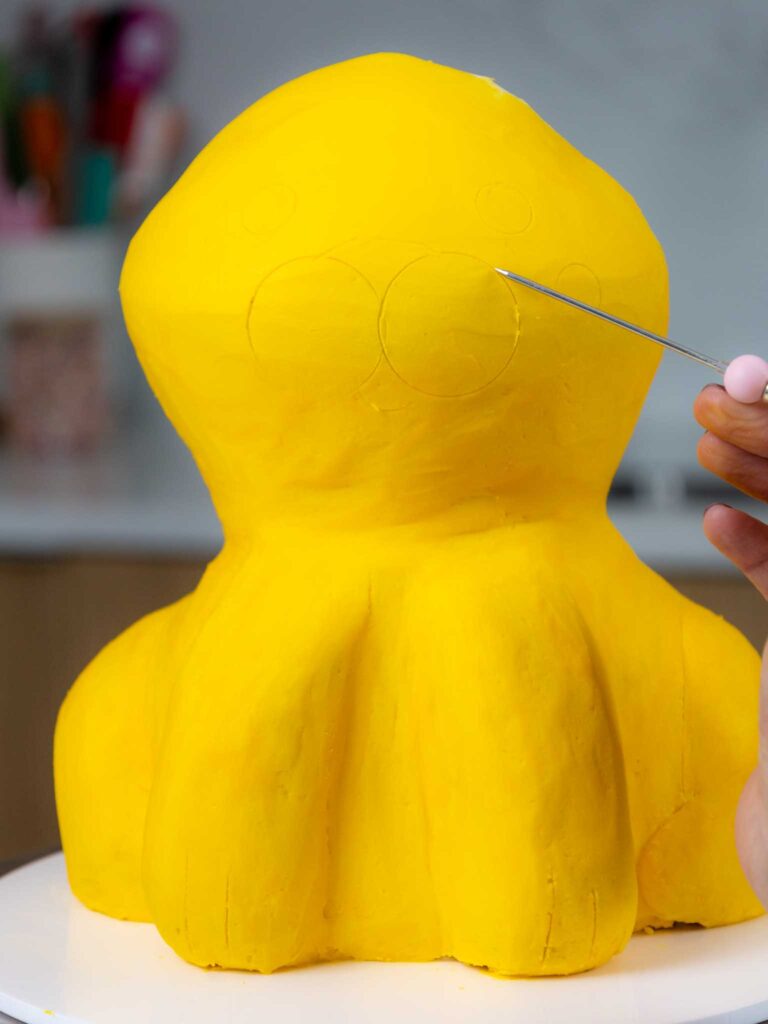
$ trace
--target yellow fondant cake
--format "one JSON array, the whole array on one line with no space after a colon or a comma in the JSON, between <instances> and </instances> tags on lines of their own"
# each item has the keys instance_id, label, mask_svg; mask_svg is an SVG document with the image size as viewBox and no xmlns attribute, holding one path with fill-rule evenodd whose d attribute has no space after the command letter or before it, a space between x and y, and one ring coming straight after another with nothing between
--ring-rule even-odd
<instances>
[{"instance_id":1,"label":"yellow fondant cake","mask_svg":"<svg viewBox=\"0 0 768 1024\"><path fill-rule=\"evenodd\" d=\"M87 906L118 918L152 921L177 953L192 963L263 971L328 959L426 960L449 956L508 975L567 974L599 965L623 948L634 929L688 922L719 926L761 911L738 866L732 827L738 795L756 759L757 654L733 628L687 600L640 563L606 518L606 494L658 362L657 348L507 283L492 268L504 265L662 332L667 320L667 282L663 253L631 197L521 102L486 79L402 55L381 54L332 66L290 82L242 113L207 146L138 231L127 256L120 287L129 331L157 397L197 459L223 524L226 543L191 596L142 620L108 646L83 673L63 704L56 735L55 766L60 822L72 889Z\"/></svg>"}]
</instances>

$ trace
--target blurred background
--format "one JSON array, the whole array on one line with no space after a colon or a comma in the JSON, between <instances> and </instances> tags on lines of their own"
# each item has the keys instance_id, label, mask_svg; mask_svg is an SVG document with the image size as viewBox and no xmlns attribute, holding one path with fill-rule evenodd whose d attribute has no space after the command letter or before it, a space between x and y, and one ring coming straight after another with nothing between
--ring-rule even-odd
<instances>
[{"instance_id":1,"label":"blurred background","mask_svg":"<svg viewBox=\"0 0 768 1024\"><path fill-rule=\"evenodd\" d=\"M763 0L536 0L216 0L168 0L162 5L85 6L63 0L39 5L3 0L0 10L0 688L0 862L31 855L57 844L49 751L56 710L77 673L99 648L138 616L189 591L220 544L219 526L189 457L158 410L133 357L119 314L116 287L122 255L133 228L216 130L262 94L303 71L366 52L397 49L487 75L526 100L577 147L608 170L635 196L667 252L671 281L671 335L722 358L768 350L762 320L768 288L768 7ZM685 591L739 625L757 645L768 631L762 603L707 544L700 531L701 511L714 500L751 504L701 473L694 458L698 430L689 411L696 392L711 377L691 364L666 356L611 495L611 516L643 559Z\"/></svg>"}]
</instances>

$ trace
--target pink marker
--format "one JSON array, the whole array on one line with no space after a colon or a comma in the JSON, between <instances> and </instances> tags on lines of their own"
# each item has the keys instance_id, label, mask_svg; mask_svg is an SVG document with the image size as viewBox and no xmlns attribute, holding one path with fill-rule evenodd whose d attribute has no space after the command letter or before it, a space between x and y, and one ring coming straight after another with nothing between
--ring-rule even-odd
<instances>
[{"instance_id":1,"label":"pink marker","mask_svg":"<svg viewBox=\"0 0 768 1024\"><path fill-rule=\"evenodd\" d=\"M730 396L741 403L750 404L760 401L768 403L768 362L755 355L746 355L738 357L729 363L719 360L646 329L549 287L539 282L503 268L495 267L496 271L503 276L558 301L661 345L674 352L708 367L723 376L725 389Z\"/></svg>"}]
</instances>

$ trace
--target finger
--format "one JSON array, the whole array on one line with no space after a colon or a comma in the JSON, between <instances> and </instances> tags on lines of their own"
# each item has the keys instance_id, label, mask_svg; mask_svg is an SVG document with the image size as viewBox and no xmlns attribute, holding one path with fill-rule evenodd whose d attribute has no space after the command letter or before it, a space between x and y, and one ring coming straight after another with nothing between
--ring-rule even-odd
<instances>
[{"instance_id":1,"label":"finger","mask_svg":"<svg viewBox=\"0 0 768 1024\"><path fill-rule=\"evenodd\" d=\"M741 511L725 505L715 505L706 510L703 521L703 529L708 540L738 568L743 572L761 594L768 600L768 526Z\"/></svg>"},{"instance_id":2,"label":"finger","mask_svg":"<svg viewBox=\"0 0 768 1024\"><path fill-rule=\"evenodd\" d=\"M741 795L737 809L735 827L736 844L741 865L748 880L758 898L766 909L768 909L768 802L765 797L766 783L764 775L765 768L759 767L750 777Z\"/></svg>"},{"instance_id":3,"label":"finger","mask_svg":"<svg viewBox=\"0 0 768 1024\"><path fill-rule=\"evenodd\" d=\"M768 501L768 459L750 453L707 432L698 442L697 453L700 464L707 469L745 493L762 501Z\"/></svg>"},{"instance_id":4,"label":"finger","mask_svg":"<svg viewBox=\"0 0 768 1024\"><path fill-rule=\"evenodd\" d=\"M719 438L755 455L768 457L768 404L762 402L748 405L735 401L720 385L708 385L699 394L694 403L694 414L698 423L705 429Z\"/></svg>"}]
</instances>

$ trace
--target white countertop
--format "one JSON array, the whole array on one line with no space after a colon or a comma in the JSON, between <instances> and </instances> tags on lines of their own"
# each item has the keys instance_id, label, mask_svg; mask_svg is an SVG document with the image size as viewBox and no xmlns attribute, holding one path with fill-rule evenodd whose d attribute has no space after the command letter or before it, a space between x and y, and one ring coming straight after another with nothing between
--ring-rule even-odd
<instances>
[{"instance_id":1,"label":"white countertop","mask_svg":"<svg viewBox=\"0 0 768 1024\"><path fill-rule=\"evenodd\" d=\"M11 557L57 557L81 553L178 558L209 558L221 544L221 531L207 492L188 453L166 424L156 424L116 440L99 453L80 457L37 459L8 452L0 452L0 555ZM670 444L657 443L652 461L633 456L633 448L648 449L648 436L632 447L621 475L635 474L647 490L635 500L614 500L609 507L615 524L645 562L664 572L729 573L729 564L706 542L700 528L701 512L708 502L705 497L682 499L670 482L681 480L681 469L670 454ZM673 447L691 449L691 439L676 437Z\"/></svg>"}]
</instances>

